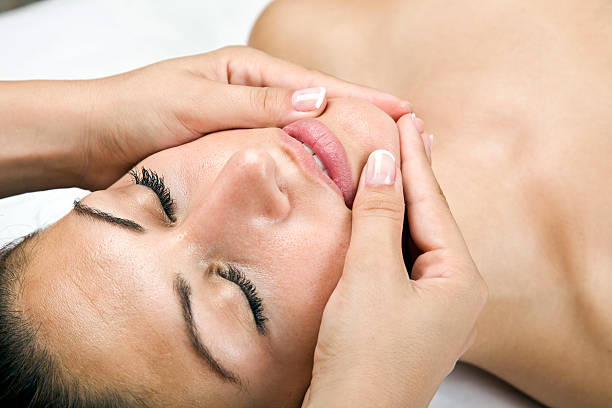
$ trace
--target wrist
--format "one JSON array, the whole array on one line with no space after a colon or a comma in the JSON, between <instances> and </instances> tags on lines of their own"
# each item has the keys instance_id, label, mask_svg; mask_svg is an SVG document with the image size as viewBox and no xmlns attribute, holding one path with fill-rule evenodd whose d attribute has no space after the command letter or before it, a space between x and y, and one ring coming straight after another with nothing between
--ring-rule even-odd
<instances>
[{"instance_id":1,"label":"wrist","mask_svg":"<svg viewBox=\"0 0 612 408\"><path fill-rule=\"evenodd\" d=\"M390 371L384 367L377 367L377 363L364 365L358 364L352 364L341 369L325 367L326 376L313 378L301 406L303 408L343 408L348 406L369 407L427 407L443 379L449 373L446 371L444 375L438 375L441 371L427 365L433 361L427 357L427 361L422 361L407 365L401 370ZM414 361L422 360L415 356ZM354 369L361 365L359 369Z\"/></svg>"},{"instance_id":2,"label":"wrist","mask_svg":"<svg viewBox=\"0 0 612 408\"><path fill-rule=\"evenodd\" d=\"M73 168L77 173L73 175L77 182L77 186L89 190L96 190L104 188L111 184L118 177L115 170L117 166L112 159L116 156L111 153L117 149L112 137L121 132L117 125L123 121L120 116L123 112L116 107L117 99L122 99L113 93L113 87L108 85L113 82L113 77L95 79L82 82L81 95L88 104L81 113L83 121L82 133L74 145L75 149L71 155L77 159L78 167Z\"/></svg>"},{"instance_id":3,"label":"wrist","mask_svg":"<svg viewBox=\"0 0 612 408\"><path fill-rule=\"evenodd\" d=\"M99 190L109 186L123 175L140 160L152 152L141 144L143 140L149 140L145 137L134 137L154 134L153 120L144 118L150 112L137 109L145 105L152 112L153 108L144 104L139 92L134 92L140 88L130 83L131 73L87 81L90 105L87 113L86 130L81 144L79 186L89 190Z\"/></svg>"},{"instance_id":4,"label":"wrist","mask_svg":"<svg viewBox=\"0 0 612 408\"><path fill-rule=\"evenodd\" d=\"M80 186L80 175L84 160L84 146L87 142L89 109L91 105L90 91L88 81L20 81L0 83L0 120L3 146L0 152L0 195L4 196L23 192L62 187Z\"/></svg>"},{"instance_id":5,"label":"wrist","mask_svg":"<svg viewBox=\"0 0 612 408\"><path fill-rule=\"evenodd\" d=\"M325 381L325 384L311 384L300 408L329 408L360 407L366 408L371 407L386 407L390 408L408 406L404 401L399 401L394 394L384 387L374 385L371 381L358 381L346 378L341 381Z\"/></svg>"}]
</instances>

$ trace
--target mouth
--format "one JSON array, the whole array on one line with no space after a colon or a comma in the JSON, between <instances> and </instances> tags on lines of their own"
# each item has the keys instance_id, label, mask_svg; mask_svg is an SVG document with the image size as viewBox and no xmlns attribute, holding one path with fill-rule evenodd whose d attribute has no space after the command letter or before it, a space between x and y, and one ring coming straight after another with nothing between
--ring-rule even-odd
<instances>
[{"instance_id":1,"label":"mouth","mask_svg":"<svg viewBox=\"0 0 612 408\"><path fill-rule=\"evenodd\" d=\"M283 128L284 132L302 144L301 154L297 155L308 170L313 172L342 196L347 207L351 209L356 192L346 151L340 141L326 125L316 119L309 118L297 121Z\"/></svg>"}]
</instances>

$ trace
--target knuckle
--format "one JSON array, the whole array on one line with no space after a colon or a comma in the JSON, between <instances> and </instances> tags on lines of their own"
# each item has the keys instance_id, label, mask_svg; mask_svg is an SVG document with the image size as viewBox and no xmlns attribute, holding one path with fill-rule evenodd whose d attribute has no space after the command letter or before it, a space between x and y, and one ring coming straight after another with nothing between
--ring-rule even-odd
<instances>
[{"instance_id":1,"label":"knuckle","mask_svg":"<svg viewBox=\"0 0 612 408\"><path fill-rule=\"evenodd\" d=\"M251 109L257 112L265 110L265 106L267 103L268 96L268 92L269 92L267 88L257 88L253 87L255 88L251 88L250 99Z\"/></svg>"},{"instance_id":2,"label":"knuckle","mask_svg":"<svg viewBox=\"0 0 612 408\"><path fill-rule=\"evenodd\" d=\"M261 105L262 109L266 112L270 109L270 107L274 106L274 96L271 90L271 88L267 87L263 87L262 90L262 96Z\"/></svg>"},{"instance_id":3,"label":"knuckle","mask_svg":"<svg viewBox=\"0 0 612 408\"><path fill-rule=\"evenodd\" d=\"M366 197L361 199L353 209L356 217L372 217L388 219L395 221L403 222L404 202L387 194L372 192Z\"/></svg>"},{"instance_id":4,"label":"knuckle","mask_svg":"<svg viewBox=\"0 0 612 408\"><path fill-rule=\"evenodd\" d=\"M219 50L215 51L223 54L235 54L245 52L249 49L249 47L241 45L229 45L218 49Z\"/></svg>"},{"instance_id":5,"label":"knuckle","mask_svg":"<svg viewBox=\"0 0 612 408\"><path fill-rule=\"evenodd\" d=\"M257 88L253 88L253 91L251 95L251 104L254 111L263 117L268 118L270 122L276 122L280 116L279 105L280 107L280 96L273 88L267 87L261 87Z\"/></svg>"},{"instance_id":6,"label":"knuckle","mask_svg":"<svg viewBox=\"0 0 612 408\"><path fill-rule=\"evenodd\" d=\"M252 65L266 53L245 45L229 45L221 48L213 52L217 53L227 59L236 61L243 65Z\"/></svg>"}]
</instances>

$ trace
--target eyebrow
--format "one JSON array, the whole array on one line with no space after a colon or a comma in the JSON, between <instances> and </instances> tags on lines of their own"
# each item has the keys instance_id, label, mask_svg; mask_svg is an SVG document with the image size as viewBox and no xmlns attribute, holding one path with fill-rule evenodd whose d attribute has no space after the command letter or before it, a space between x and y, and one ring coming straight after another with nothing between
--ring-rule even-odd
<instances>
[{"instance_id":1,"label":"eyebrow","mask_svg":"<svg viewBox=\"0 0 612 408\"><path fill-rule=\"evenodd\" d=\"M193 317L191 303L192 288L182 275L178 274L174 281L174 287L182 312L191 343L197 353L207 361L209 365L220 377L229 382L241 385L242 383L237 375L223 367L212 355L202 341L199 331ZM141 233L146 231L144 227L132 220L121 218L97 209L90 207L75 200L73 204L75 212L80 215L90 217L137 232Z\"/></svg>"},{"instance_id":2,"label":"eyebrow","mask_svg":"<svg viewBox=\"0 0 612 408\"><path fill-rule=\"evenodd\" d=\"M144 227L134 221L128 219L117 217L113 215L103 211L93 208L81 203L78 199L73 202L75 212L80 215L86 216L122 227L132 231L142 233L146 231Z\"/></svg>"},{"instance_id":3,"label":"eyebrow","mask_svg":"<svg viewBox=\"0 0 612 408\"><path fill-rule=\"evenodd\" d=\"M197 353L205 359L213 370L225 380L232 383L241 384L238 376L223 367L212 355L208 349L203 343L197 326L193 318L191 303L192 288L182 275L177 274L174 281L174 289L181 307L183 317L185 321L191 343Z\"/></svg>"}]
</instances>

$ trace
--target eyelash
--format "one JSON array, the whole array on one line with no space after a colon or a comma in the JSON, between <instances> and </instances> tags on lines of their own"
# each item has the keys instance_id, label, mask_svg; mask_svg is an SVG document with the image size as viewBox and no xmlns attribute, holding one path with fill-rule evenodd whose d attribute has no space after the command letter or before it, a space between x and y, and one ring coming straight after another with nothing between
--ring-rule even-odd
<instances>
[{"instance_id":1,"label":"eyelash","mask_svg":"<svg viewBox=\"0 0 612 408\"><path fill-rule=\"evenodd\" d=\"M215 271L219 276L234 283L239 286L246 296L250 307L253 313L257 329L260 333L265 334L266 330L265 323L268 319L264 314L263 304L261 299L258 295L254 286L250 280L245 276L243 272L238 269L233 265L229 264L223 264L223 266L218 265L214 265Z\"/></svg>"},{"instance_id":2,"label":"eyelash","mask_svg":"<svg viewBox=\"0 0 612 408\"><path fill-rule=\"evenodd\" d=\"M135 183L136 184L145 186L151 189L157 196L165 214L172 222L176 222L175 211L175 204L169 190L165 184L163 177L159 176L157 172L144 168L140 168L140 175L137 169L130 170L129 174L131 175Z\"/></svg>"},{"instance_id":3,"label":"eyelash","mask_svg":"<svg viewBox=\"0 0 612 408\"><path fill-rule=\"evenodd\" d=\"M260 333L265 334L266 330L265 323L268 319L264 314L263 303L251 281L238 269L234 265L228 264L224 264L222 268L219 264L214 266L216 273L221 277L238 285L246 296L250 307L253 313L257 329ZM140 175L136 169L132 169L129 173L136 184L145 186L151 189L157 196L166 215L172 222L176 222L175 211L175 205L169 190L165 184L163 177L156 172L143 167L140 170Z\"/></svg>"}]
</instances>

